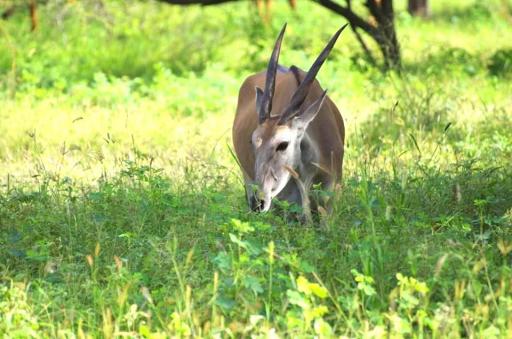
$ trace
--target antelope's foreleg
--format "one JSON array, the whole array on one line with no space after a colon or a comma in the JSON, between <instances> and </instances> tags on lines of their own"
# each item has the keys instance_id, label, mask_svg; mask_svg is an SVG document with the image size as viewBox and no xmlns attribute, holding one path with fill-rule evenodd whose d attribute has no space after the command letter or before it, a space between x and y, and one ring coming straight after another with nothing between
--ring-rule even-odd
<instances>
[{"instance_id":1,"label":"antelope's foreleg","mask_svg":"<svg viewBox=\"0 0 512 339\"><path fill-rule=\"evenodd\" d=\"M303 181L298 178L294 178L295 180L301 196L302 208L304 215L306 219L307 223L312 223L312 218L310 201L309 196L309 191L307 187Z\"/></svg>"},{"instance_id":2,"label":"antelope's foreleg","mask_svg":"<svg viewBox=\"0 0 512 339\"><path fill-rule=\"evenodd\" d=\"M312 223L311 207L310 203L309 194L309 190L311 183L312 178L309 178L304 181L301 180L298 173L290 167L286 166L284 167L291 175L295 181L300 194L303 212L306 219L307 223Z\"/></svg>"},{"instance_id":3,"label":"antelope's foreleg","mask_svg":"<svg viewBox=\"0 0 512 339\"><path fill-rule=\"evenodd\" d=\"M300 179L298 180L302 182L299 185L303 203L302 206L305 215L308 222L308 223L312 223L313 219L312 218L311 206L310 195L310 190L312 182L313 177L309 177L305 179L307 180L302 181Z\"/></svg>"}]
</instances>

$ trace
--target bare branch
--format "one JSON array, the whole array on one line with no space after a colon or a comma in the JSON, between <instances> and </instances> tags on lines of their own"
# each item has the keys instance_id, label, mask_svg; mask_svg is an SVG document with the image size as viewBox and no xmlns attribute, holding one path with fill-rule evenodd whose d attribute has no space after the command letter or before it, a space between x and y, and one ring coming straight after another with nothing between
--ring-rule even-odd
<instances>
[{"instance_id":1,"label":"bare branch","mask_svg":"<svg viewBox=\"0 0 512 339\"><path fill-rule=\"evenodd\" d=\"M352 25L350 25L351 29L356 37L371 64L376 65L376 62L371 51L366 44L356 27ZM352 0L345 0L347 5L347 7L351 12L352 10Z\"/></svg>"},{"instance_id":2,"label":"bare branch","mask_svg":"<svg viewBox=\"0 0 512 339\"><path fill-rule=\"evenodd\" d=\"M368 47L360 34L357 29L357 28L351 25L351 28L355 35L357 39L364 51L367 57L372 65L376 65L376 62L374 57L371 51Z\"/></svg>"},{"instance_id":3,"label":"bare branch","mask_svg":"<svg viewBox=\"0 0 512 339\"><path fill-rule=\"evenodd\" d=\"M346 6L343 6L334 0L311 0L322 6L344 17L349 21L350 25L363 49L370 60L375 60L370 50L360 35L358 30L360 29L370 35L372 39L376 41L382 53L386 67L394 67L400 65L400 50L395 31L393 17L393 0L365 0L364 5L368 10L374 19L375 23L364 19L352 10L352 0L345 0Z\"/></svg>"},{"instance_id":4,"label":"bare branch","mask_svg":"<svg viewBox=\"0 0 512 339\"><path fill-rule=\"evenodd\" d=\"M204 6L215 5L224 3L240 1L238 0L157 0L157 1L169 4L180 5L199 5Z\"/></svg>"},{"instance_id":5,"label":"bare branch","mask_svg":"<svg viewBox=\"0 0 512 339\"><path fill-rule=\"evenodd\" d=\"M346 18L352 26L358 27L362 29L369 34L373 36L377 33L375 27L374 27L352 11L352 10L347 7L342 6L339 4L331 0L313 0L313 1L326 8Z\"/></svg>"}]
</instances>

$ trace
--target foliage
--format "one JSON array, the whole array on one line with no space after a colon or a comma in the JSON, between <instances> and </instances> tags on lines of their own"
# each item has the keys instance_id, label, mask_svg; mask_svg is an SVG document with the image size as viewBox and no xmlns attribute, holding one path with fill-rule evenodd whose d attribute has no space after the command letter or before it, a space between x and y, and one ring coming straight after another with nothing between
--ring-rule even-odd
<instances>
[{"instance_id":1,"label":"foliage","mask_svg":"<svg viewBox=\"0 0 512 339\"><path fill-rule=\"evenodd\" d=\"M512 49L502 49L494 53L491 58L488 66L490 73L497 76L506 77L510 77L512 74Z\"/></svg>"},{"instance_id":2,"label":"foliage","mask_svg":"<svg viewBox=\"0 0 512 339\"><path fill-rule=\"evenodd\" d=\"M280 60L306 68L341 22L317 5L299 2L296 14L277 2L271 26L265 27L255 15L256 9L244 2L202 9L166 6L152 1L49 1L40 7L40 30L30 34L25 12L0 23L0 67L0 331L2 337L275 337L504 337L512 331L512 168L512 125L508 19L498 11L501 1L478 2L477 7L462 1L433 2L430 20L411 18L399 4L396 22L403 50L403 72L383 74L364 59L352 34L344 34L318 78L342 111L347 129L343 187L333 195L333 214L314 225L302 225L287 216L297 208L281 202L277 211L261 215L248 212L236 162L230 155L230 130L238 87L245 75L263 68L276 32L287 19L289 24Z\"/></svg>"}]
</instances>

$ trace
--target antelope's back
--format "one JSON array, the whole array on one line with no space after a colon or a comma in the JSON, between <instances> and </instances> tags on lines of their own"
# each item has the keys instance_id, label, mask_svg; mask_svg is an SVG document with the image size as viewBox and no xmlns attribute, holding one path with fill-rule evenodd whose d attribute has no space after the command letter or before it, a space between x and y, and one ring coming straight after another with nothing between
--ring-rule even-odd
<instances>
[{"instance_id":1,"label":"antelope's back","mask_svg":"<svg viewBox=\"0 0 512 339\"><path fill-rule=\"evenodd\" d=\"M233 140L235 151L245 176L254 180L254 164L255 160L254 153L251 143L252 132L258 127L258 117L256 109L255 87L265 88L266 71L262 71L248 77L241 86L239 93L237 108L232 131ZM341 169L344 147L344 138L345 132L343 120L339 111L331 99L327 96L322 108L315 119L311 122L307 129L308 135L316 141L319 146L320 156L320 163L330 169L331 167L337 179L341 174ZM277 72L274 98L272 102L272 115L281 113L289 103L292 96L298 87L298 80L292 71ZM323 94L323 90L317 80L315 80L302 106L307 107ZM304 78L306 73L299 69L300 81Z\"/></svg>"}]
</instances>

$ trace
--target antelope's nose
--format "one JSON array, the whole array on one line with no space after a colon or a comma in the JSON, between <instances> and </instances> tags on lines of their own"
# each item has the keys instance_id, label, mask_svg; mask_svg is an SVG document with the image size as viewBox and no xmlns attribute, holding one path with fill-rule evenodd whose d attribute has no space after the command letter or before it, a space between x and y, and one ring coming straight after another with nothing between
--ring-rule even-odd
<instances>
[{"instance_id":1,"label":"antelope's nose","mask_svg":"<svg viewBox=\"0 0 512 339\"><path fill-rule=\"evenodd\" d=\"M265 212L269 210L270 208L271 201L272 199L271 194L266 194L263 190L259 190L256 196L257 203L257 211L261 212Z\"/></svg>"},{"instance_id":2,"label":"antelope's nose","mask_svg":"<svg viewBox=\"0 0 512 339\"><path fill-rule=\"evenodd\" d=\"M259 204L257 208L258 212L262 212L264 210L265 204L265 200L261 199L257 202L259 202Z\"/></svg>"}]
</instances>

